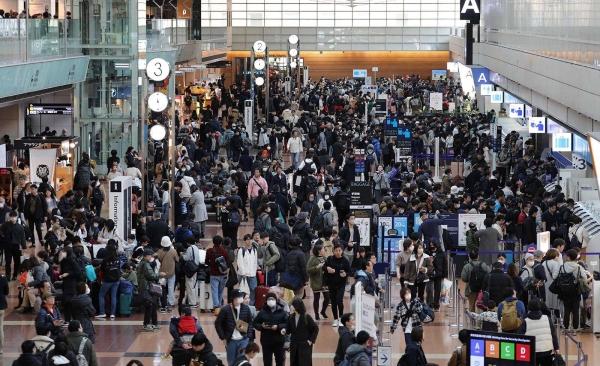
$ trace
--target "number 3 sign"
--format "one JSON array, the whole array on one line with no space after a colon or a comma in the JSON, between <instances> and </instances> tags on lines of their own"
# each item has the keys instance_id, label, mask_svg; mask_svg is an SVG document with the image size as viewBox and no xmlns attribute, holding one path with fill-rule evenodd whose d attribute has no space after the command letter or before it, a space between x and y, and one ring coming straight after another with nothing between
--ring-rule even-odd
<instances>
[{"instance_id":1,"label":"number 3 sign","mask_svg":"<svg viewBox=\"0 0 600 366\"><path fill-rule=\"evenodd\" d=\"M587 167L586 161L581 157L578 155L574 153L572 155L572 165L573 169L581 170L585 170Z\"/></svg>"},{"instance_id":2,"label":"number 3 sign","mask_svg":"<svg viewBox=\"0 0 600 366\"><path fill-rule=\"evenodd\" d=\"M154 58L147 63L146 72L149 79L153 81L163 81L169 76L170 72L170 67L169 63L165 60L160 58Z\"/></svg>"}]
</instances>

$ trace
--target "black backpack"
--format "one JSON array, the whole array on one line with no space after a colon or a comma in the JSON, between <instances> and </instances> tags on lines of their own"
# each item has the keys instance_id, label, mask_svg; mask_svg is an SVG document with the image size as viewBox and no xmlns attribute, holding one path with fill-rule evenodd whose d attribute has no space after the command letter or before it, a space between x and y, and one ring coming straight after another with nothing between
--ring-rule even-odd
<instances>
[{"instance_id":1,"label":"black backpack","mask_svg":"<svg viewBox=\"0 0 600 366\"><path fill-rule=\"evenodd\" d=\"M317 231L322 231L325 227L324 218L327 213L329 213L329 211L323 210L316 216L312 226L313 229Z\"/></svg>"},{"instance_id":2,"label":"black backpack","mask_svg":"<svg viewBox=\"0 0 600 366\"><path fill-rule=\"evenodd\" d=\"M280 257L274 265L274 270L275 268L276 272L281 273L285 272L285 270L287 266L287 256L288 252L284 249L280 247L277 247L278 252L279 250ZM271 252L271 255L274 255L276 253ZM269 247L268 250L271 250L271 247Z\"/></svg>"},{"instance_id":3,"label":"black backpack","mask_svg":"<svg viewBox=\"0 0 600 366\"><path fill-rule=\"evenodd\" d=\"M569 296L573 296L577 294L578 280L579 279L574 276L573 272L566 272L564 268L564 263L559 270L559 273L555 281L556 283L556 289L558 290L557 294L564 298Z\"/></svg>"},{"instance_id":4,"label":"black backpack","mask_svg":"<svg viewBox=\"0 0 600 366\"><path fill-rule=\"evenodd\" d=\"M91 178L91 174L89 166L85 165L80 165L77 171L78 185L77 189L78 188L82 188L85 192L85 189L90 186Z\"/></svg>"},{"instance_id":5,"label":"black backpack","mask_svg":"<svg viewBox=\"0 0 600 366\"><path fill-rule=\"evenodd\" d=\"M569 239L565 241L569 244L567 250L569 249L576 248L582 248L583 243L578 239L577 232L581 227L581 226L577 228L570 239Z\"/></svg>"},{"instance_id":6,"label":"black backpack","mask_svg":"<svg viewBox=\"0 0 600 366\"><path fill-rule=\"evenodd\" d=\"M54 343L52 343L42 350L38 349L37 348L34 357L40 361L43 366L48 365L48 357L49 349L54 346Z\"/></svg>"},{"instance_id":7,"label":"black backpack","mask_svg":"<svg viewBox=\"0 0 600 366\"><path fill-rule=\"evenodd\" d=\"M97 205L101 205L103 202L104 198L100 189L100 186L94 186L92 192L91 198L92 204Z\"/></svg>"},{"instance_id":8,"label":"black backpack","mask_svg":"<svg viewBox=\"0 0 600 366\"><path fill-rule=\"evenodd\" d=\"M336 209L339 211L346 212L350 210L350 200L351 198L349 193L344 191L339 193L338 202Z\"/></svg>"},{"instance_id":9,"label":"black backpack","mask_svg":"<svg viewBox=\"0 0 600 366\"><path fill-rule=\"evenodd\" d=\"M488 274L483 268L483 262L480 262L478 265L473 267L470 274L469 281L469 287L472 292L478 292L482 290L483 283L484 277Z\"/></svg>"}]
</instances>

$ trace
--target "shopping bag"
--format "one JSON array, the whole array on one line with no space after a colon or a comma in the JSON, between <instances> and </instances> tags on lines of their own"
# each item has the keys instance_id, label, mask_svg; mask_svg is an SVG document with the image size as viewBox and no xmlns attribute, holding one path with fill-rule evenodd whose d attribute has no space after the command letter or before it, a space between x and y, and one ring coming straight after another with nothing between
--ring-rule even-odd
<instances>
[{"instance_id":1,"label":"shopping bag","mask_svg":"<svg viewBox=\"0 0 600 366\"><path fill-rule=\"evenodd\" d=\"M444 279L441 288L441 293L439 293L443 296L447 296L452 286L452 281L447 279Z\"/></svg>"},{"instance_id":2,"label":"shopping bag","mask_svg":"<svg viewBox=\"0 0 600 366\"><path fill-rule=\"evenodd\" d=\"M246 294L250 294L250 290L247 281L247 279L243 278L242 279L239 285L239 290L244 293Z\"/></svg>"}]
</instances>

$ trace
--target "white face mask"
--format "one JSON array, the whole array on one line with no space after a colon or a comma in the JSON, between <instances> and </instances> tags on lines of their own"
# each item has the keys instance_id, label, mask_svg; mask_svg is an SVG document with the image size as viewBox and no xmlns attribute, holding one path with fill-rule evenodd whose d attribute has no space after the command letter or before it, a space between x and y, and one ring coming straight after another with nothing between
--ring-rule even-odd
<instances>
[{"instance_id":1,"label":"white face mask","mask_svg":"<svg viewBox=\"0 0 600 366\"><path fill-rule=\"evenodd\" d=\"M66 253L64 252L63 251L60 255L60 260L65 259L66 257Z\"/></svg>"},{"instance_id":2,"label":"white face mask","mask_svg":"<svg viewBox=\"0 0 600 366\"><path fill-rule=\"evenodd\" d=\"M236 306L240 306L242 304L243 300L243 298L239 298L235 299L235 304Z\"/></svg>"},{"instance_id":3,"label":"white face mask","mask_svg":"<svg viewBox=\"0 0 600 366\"><path fill-rule=\"evenodd\" d=\"M274 300L268 300L267 303L268 306L272 308L275 307L276 303L276 301Z\"/></svg>"},{"instance_id":4,"label":"white face mask","mask_svg":"<svg viewBox=\"0 0 600 366\"><path fill-rule=\"evenodd\" d=\"M533 267L534 263L533 261L527 261L527 266L529 267Z\"/></svg>"},{"instance_id":5,"label":"white face mask","mask_svg":"<svg viewBox=\"0 0 600 366\"><path fill-rule=\"evenodd\" d=\"M155 260L155 258L152 258L148 261L151 263L153 263Z\"/></svg>"},{"instance_id":6,"label":"white face mask","mask_svg":"<svg viewBox=\"0 0 600 366\"><path fill-rule=\"evenodd\" d=\"M91 291L89 287L86 287L86 291L85 294L88 295L89 295Z\"/></svg>"},{"instance_id":7,"label":"white face mask","mask_svg":"<svg viewBox=\"0 0 600 366\"><path fill-rule=\"evenodd\" d=\"M406 294L408 295L404 295L406 296L404 297L406 301L410 301L411 299L411 294Z\"/></svg>"},{"instance_id":8,"label":"white face mask","mask_svg":"<svg viewBox=\"0 0 600 366\"><path fill-rule=\"evenodd\" d=\"M409 248L410 251L412 252L414 249L414 245L411 245Z\"/></svg>"}]
</instances>

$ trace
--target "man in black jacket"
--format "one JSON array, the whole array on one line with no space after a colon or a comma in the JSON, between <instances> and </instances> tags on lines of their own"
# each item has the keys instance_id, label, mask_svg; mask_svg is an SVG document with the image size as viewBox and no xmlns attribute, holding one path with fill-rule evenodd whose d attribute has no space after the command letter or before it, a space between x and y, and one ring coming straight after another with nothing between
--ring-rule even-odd
<instances>
[{"instance_id":1,"label":"man in black jacket","mask_svg":"<svg viewBox=\"0 0 600 366\"><path fill-rule=\"evenodd\" d=\"M289 242L291 249L288 254L286 260L287 260L286 267L291 272L300 273L302 278L300 287L295 292L294 298L298 298L302 299L305 296L304 287L309 284L309 277L307 271L307 258L304 256L311 253L307 252L303 253L304 244L298 236L294 234L291 238ZM311 234L313 230L309 228ZM299 246L302 245L302 248ZM310 251L310 244L309 249Z\"/></svg>"},{"instance_id":2,"label":"man in black jacket","mask_svg":"<svg viewBox=\"0 0 600 366\"><path fill-rule=\"evenodd\" d=\"M351 213L347 218L347 223L343 226L339 232L340 243L344 248L344 255L347 259L351 266L353 261L353 260L358 252L358 248L361 241L359 229L357 225L355 225L355 216Z\"/></svg>"},{"instance_id":3,"label":"man in black jacket","mask_svg":"<svg viewBox=\"0 0 600 366\"><path fill-rule=\"evenodd\" d=\"M484 291L488 291L490 300L493 300L496 304L500 304L506 297L504 294L504 289L509 287L514 288L514 284L512 280L508 275L503 272L503 263L499 262L493 263L492 271L484 277L483 281L482 290Z\"/></svg>"},{"instance_id":4,"label":"man in black jacket","mask_svg":"<svg viewBox=\"0 0 600 366\"><path fill-rule=\"evenodd\" d=\"M153 220L147 224L146 229L146 234L149 239L149 246L155 250L161 249L161 239L165 236L169 236L169 228L168 224L164 222L161 218L161 212L155 211L153 214Z\"/></svg>"},{"instance_id":5,"label":"man in black jacket","mask_svg":"<svg viewBox=\"0 0 600 366\"><path fill-rule=\"evenodd\" d=\"M285 362L285 349L284 351L285 336L281 334L281 330L285 328L289 315L284 310L283 306L277 303L277 295L273 293L268 293L263 308L253 320L253 326L255 330L259 330L261 334L260 338L263 354L263 362L265 366L272 366L272 359L274 354L276 366L283 366Z\"/></svg>"},{"instance_id":6,"label":"man in black jacket","mask_svg":"<svg viewBox=\"0 0 600 366\"><path fill-rule=\"evenodd\" d=\"M4 223L2 226L2 231L6 241L5 253L6 259L6 276L9 277L11 270L11 258L14 263L14 269L12 279L12 281L16 280L21 262L20 258L21 254L26 248L26 239L24 227L17 222L18 213L12 210L9 215L9 221Z\"/></svg>"},{"instance_id":7,"label":"man in black jacket","mask_svg":"<svg viewBox=\"0 0 600 366\"><path fill-rule=\"evenodd\" d=\"M269 189L273 192L275 192L275 186L276 184L279 188L281 194L286 195L287 193L287 187L288 185L287 176L283 173L281 165L277 165L276 170L276 174L272 175L269 186Z\"/></svg>"},{"instance_id":8,"label":"man in black jacket","mask_svg":"<svg viewBox=\"0 0 600 366\"><path fill-rule=\"evenodd\" d=\"M531 244L537 242L536 219L538 212L537 207L533 206L529 210L529 215L525 221L524 228L524 240L523 244Z\"/></svg>"},{"instance_id":9,"label":"man in black jacket","mask_svg":"<svg viewBox=\"0 0 600 366\"><path fill-rule=\"evenodd\" d=\"M31 247L35 247L34 230L34 225L36 230L39 242L42 246L44 245L42 233L42 224L47 221L47 207L46 200L40 196L36 185L32 185L30 194L26 200L24 213L26 218L28 221L30 230L32 234L32 243Z\"/></svg>"},{"instance_id":10,"label":"man in black jacket","mask_svg":"<svg viewBox=\"0 0 600 366\"><path fill-rule=\"evenodd\" d=\"M310 251L312 246L311 241L318 238L313 232L312 228L310 226L306 221L308 214L307 212L300 212L297 217L297 221L292 229L292 234L297 236L299 238L301 246L299 249L304 252L305 258L305 263L309 261L310 255ZM292 242L290 240L290 246L292 246Z\"/></svg>"},{"instance_id":11,"label":"man in black jacket","mask_svg":"<svg viewBox=\"0 0 600 366\"><path fill-rule=\"evenodd\" d=\"M249 306L243 303L244 293L236 289L231 292L233 302L232 306L228 304L222 307L215 322L215 328L219 337L224 343L226 350L228 365L233 366L234 361L238 356L239 349L244 349L249 342L253 333L252 316ZM247 323L247 330L243 331L236 329L236 324L239 319Z\"/></svg>"},{"instance_id":12,"label":"man in black jacket","mask_svg":"<svg viewBox=\"0 0 600 366\"><path fill-rule=\"evenodd\" d=\"M281 191L281 187L277 184L273 184L271 187L273 192L272 193L275 197L275 202L281 207L283 214L284 218L287 218L290 208L290 204L287 198L286 194L287 190L286 192ZM272 181L273 182L274 178Z\"/></svg>"}]
</instances>

